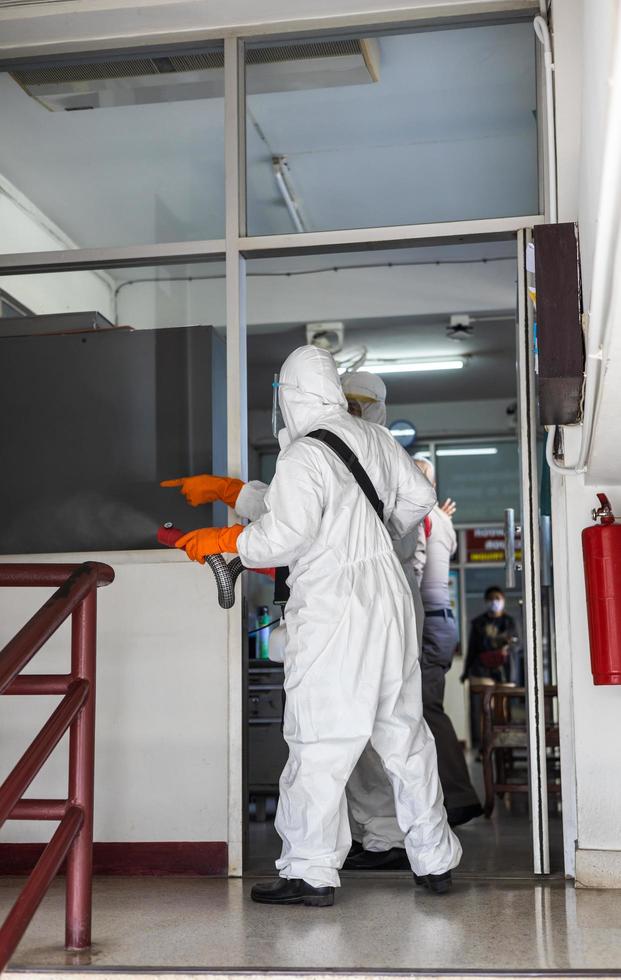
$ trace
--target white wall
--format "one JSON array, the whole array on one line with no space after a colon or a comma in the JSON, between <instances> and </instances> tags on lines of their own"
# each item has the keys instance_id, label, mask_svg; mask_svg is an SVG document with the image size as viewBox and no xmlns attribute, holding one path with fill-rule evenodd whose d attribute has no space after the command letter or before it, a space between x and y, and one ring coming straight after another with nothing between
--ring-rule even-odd
<instances>
[{"instance_id":1,"label":"white wall","mask_svg":"<svg viewBox=\"0 0 621 980\"><path fill-rule=\"evenodd\" d=\"M363 268L340 269L337 275L332 271L278 278L276 289L273 277L256 275L261 270L255 266L247 284L248 323L268 325L271 331L280 324L331 320L414 316L468 311L493 312L512 310L515 304L516 261L509 257L506 261L458 265L419 266L407 265L373 269L371 273ZM158 297L162 289L184 309L189 322L208 322L218 327L225 323L225 292L223 278L210 281L176 282L136 282L123 287L118 294L118 322L140 327L170 326L169 312ZM205 274L210 275L210 268L205 266Z\"/></svg>"},{"instance_id":2,"label":"white wall","mask_svg":"<svg viewBox=\"0 0 621 980\"><path fill-rule=\"evenodd\" d=\"M618 32L621 12L613 0L601 0L589 6L588 28L585 32L585 64L597 64L598 70L584 72L584 106L590 109L583 112L583 147L580 186L580 227L582 254L587 266L586 289L590 290L592 279L591 270L595 261L601 261L602 257L596 255L595 241L598 229L599 196L596 192L601 178L604 153L604 136L607 128L611 79L614 56L615 28ZM616 254L613 258L615 280L605 314L608 319L607 341L602 352L603 382L596 412L589 462L588 484L594 487L602 482L617 482L621 477L621 440L609 438L616 433L621 411L621 387L617 382L621 372L621 235L617 236ZM612 208L612 202L605 201L606 210ZM616 59L621 58L621 51L616 51Z\"/></svg>"},{"instance_id":3,"label":"white wall","mask_svg":"<svg viewBox=\"0 0 621 980\"><path fill-rule=\"evenodd\" d=\"M405 405L392 404L388 408L388 423L398 419L405 419L414 423L417 427L419 439L424 439L461 436L468 437L499 435L516 435L516 424L515 415L511 416L507 415L507 409L514 399L483 399L479 401L458 401Z\"/></svg>"},{"instance_id":4,"label":"white wall","mask_svg":"<svg viewBox=\"0 0 621 980\"><path fill-rule=\"evenodd\" d=\"M114 584L99 590L98 629L96 798L95 840L102 841L227 841L227 614L219 608L212 573L174 552L131 552L94 555L62 555L61 561L100 560L112 565L116 573ZM0 714L0 781L5 778L59 699L4 697ZM48 597L48 589L2 590L0 648ZM29 796L65 797L67 771L65 738L33 784ZM66 672L69 668L70 635L66 623L31 663L28 672ZM10 822L3 828L4 841L40 841L48 838L52 824ZM42 560L53 561L55 556L45 555Z\"/></svg>"},{"instance_id":5,"label":"white wall","mask_svg":"<svg viewBox=\"0 0 621 980\"><path fill-rule=\"evenodd\" d=\"M85 271L68 273L52 273L41 275L0 276L0 287L6 292L36 314L96 310L112 320L114 316L113 295L113 282L106 273ZM51 251L74 248L75 244L7 179L0 174L0 253L25 253L39 251Z\"/></svg>"},{"instance_id":6,"label":"white wall","mask_svg":"<svg viewBox=\"0 0 621 980\"><path fill-rule=\"evenodd\" d=\"M552 477L555 566L555 589L564 784L564 819L566 831L566 870L572 871L576 841L576 876L580 884L621 887L621 757L618 751L618 728L621 709L621 691L617 688L594 687L591 679L580 531L591 523L590 512L595 502L594 490L583 476ZM554 4L559 172L559 220L579 220L580 242L585 310L589 311L607 102L611 47L618 7L614 0L558 0ZM617 511L621 514L621 478L609 485L596 487L607 491ZM604 435L610 447L618 444L618 418ZM579 432L566 430L570 458ZM618 371L604 382L619 388Z\"/></svg>"}]
</instances>

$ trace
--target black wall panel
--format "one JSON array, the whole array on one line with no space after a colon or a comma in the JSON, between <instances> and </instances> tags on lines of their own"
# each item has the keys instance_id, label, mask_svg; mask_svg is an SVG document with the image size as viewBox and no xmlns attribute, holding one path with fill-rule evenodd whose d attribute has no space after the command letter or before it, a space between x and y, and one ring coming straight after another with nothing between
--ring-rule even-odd
<instances>
[{"instance_id":1,"label":"black wall panel","mask_svg":"<svg viewBox=\"0 0 621 980\"><path fill-rule=\"evenodd\" d=\"M177 491L159 488L159 480L193 473L222 471L225 465L226 404L221 379L225 372L224 345L209 326L155 330L103 330L80 334L0 338L1 385L0 474L0 552L4 554L158 548L154 537L159 524L169 520L186 529L224 522L222 512L214 519L211 507L190 508Z\"/></svg>"}]
</instances>

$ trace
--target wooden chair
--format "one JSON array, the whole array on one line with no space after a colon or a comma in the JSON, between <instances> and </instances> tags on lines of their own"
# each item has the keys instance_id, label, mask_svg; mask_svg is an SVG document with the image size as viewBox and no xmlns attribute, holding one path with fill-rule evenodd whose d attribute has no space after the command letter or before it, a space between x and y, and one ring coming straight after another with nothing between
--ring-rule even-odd
<instances>
[{"instance_id":1,"label":"wooden chair","mask_svg":"<svg viewBox=\"0 0 621 980\"><path fill-rule=\"evenodd\" d=\"M516 698L526 702L526 689L512 684L493 684L471 684L471 690L482 697L482 738L481 745L485 790L484 814L489 818L493 812L496 796L501 796L505 793L529 793L529 781L512 780L515 749L528 751L528 735L526 718L515 720L512 716L512 703ZM544 691L546 724L546 746L553 749L559 746L559 727L554 718L553 704L558 692L555 686L547 686ZM559 795L561 791L560 782L553 778L548 784L548 793Z\"/></svg>"}]
</instances>

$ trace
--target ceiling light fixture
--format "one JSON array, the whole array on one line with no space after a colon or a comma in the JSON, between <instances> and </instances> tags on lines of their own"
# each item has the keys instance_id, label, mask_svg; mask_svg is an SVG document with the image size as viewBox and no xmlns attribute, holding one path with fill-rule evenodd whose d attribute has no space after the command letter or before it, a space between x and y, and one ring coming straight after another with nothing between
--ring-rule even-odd
<instances>
[{"instance_id":1,"label":"ceiling light fixture","mask_svg":"<svg viewBox=\"0 0 621 980\"><path fill-rule=\"evenodd\" d=\"M464 359L424 360L409 360L368 361L364 363L363 369L371 373L382 375L432 371L455 370L462 369L465 363Z\"/></svg>"},{"instance_id":2,"label":"ceiling light fixture","mask_svg":"<svg viewBox=\"0 0 621 980\"><path fill-rule=\"evenodd\" d=\"M435 451L437 456L472 456L495 455L499 452L496 447L462 447L453 449L445 448L439 448Z\"/></svg>"}]
</instances>

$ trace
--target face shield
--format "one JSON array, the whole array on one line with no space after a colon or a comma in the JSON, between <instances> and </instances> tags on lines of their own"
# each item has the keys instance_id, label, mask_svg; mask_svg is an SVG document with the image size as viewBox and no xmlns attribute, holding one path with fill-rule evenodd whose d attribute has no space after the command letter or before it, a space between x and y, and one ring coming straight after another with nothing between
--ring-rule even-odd
<instances>
[{"instance_id":1,"label":"face shield","mask_svg":"<svg viewBox=\"0 0 621 980\"><path fill-rule=\"evenodd\" d=\"M272 425L272 434L276 440L278 437L278 432L283 428L284 424L280 408L278 395L279 389L279 373L274 374L272 389L273 393L272 406L272 413L271 417Z\"/></svg>"},{"instance_id":2,"label":"face shield","mask_svg":"<svg viewBox=\"0 0 621 980\"><path fill-rule=\"evenodd\" d=\"M293 387L279 380L279 374L275 373L273 378L272 389L273 393L272 402L272 410L271 417L273 437L281 442L282 434L286 429L281 407L280 402L280 392L283 387Z\"/></svg>"}]
</instances>

